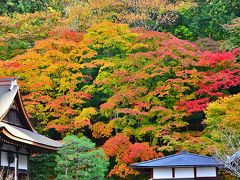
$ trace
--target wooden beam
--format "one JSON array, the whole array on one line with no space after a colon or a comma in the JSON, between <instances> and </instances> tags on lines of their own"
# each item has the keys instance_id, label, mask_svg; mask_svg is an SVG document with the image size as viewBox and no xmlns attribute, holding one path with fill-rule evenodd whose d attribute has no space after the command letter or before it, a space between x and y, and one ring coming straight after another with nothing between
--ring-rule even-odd
<instances>
[{"instance_id":1,"label":"wooden beam","mask_svg":"<svg viewBox=\"0 0 240 180\"><path fill-rule=\"evenodd\" d=\"M153 179L153 167L151 170L151 179Z\"/></svg>"},{"instance_id":2,"label":"wooden beam","mask_svg":"<svg viewBox=\"0 0 240 180\"><path fill-rule=\"evenodd\" d=\"M197 170L195 166L194 169L194 179L197 179Z\"/></svg>"},{"instance_id":3,"label":"wooden beam","mask_svg":"<svg viewBox=\"0 0 240 180\"><path fill-rule=\"evenodd\" d=\"M172 178L175 178L175 168L172 168Z\"/></svg>"}]
</instances>

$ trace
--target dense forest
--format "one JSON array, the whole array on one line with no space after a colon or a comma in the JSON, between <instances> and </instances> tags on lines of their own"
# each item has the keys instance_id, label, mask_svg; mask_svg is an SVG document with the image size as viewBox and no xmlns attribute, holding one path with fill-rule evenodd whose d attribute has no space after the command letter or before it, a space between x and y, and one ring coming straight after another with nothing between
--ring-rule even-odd
<instances>
[{"instance_id":1,"label":"dense forest","mask_svg":"<svg viewBox=\"0 0 240 180\"><path fill-rule=\"evenodd\" d=\"M108 162L98 162L105 164L109 168L103 171L105 178L114 179L124 178L133 179L140 178L139 172L133 170L128 166L133 163L175 153L184 150L200 154L213 155L215 147L224 148L224 143L221 138L221 133L226 131L239 135L240 113L240 63L239 49L240 43L240 0L79 0L2 0L0 6L0 77L17 77L20 85L26 109L33 121L38 132L46 135L56 140L61 140L65 137L70 139L72 134L91 144L85 148L95 148L107 156ZM38 173L37 167L31 167L34 179L46 179L56 176L54 158L51 154L33 158L32 161L36 161L42 166L45 173ZM53 163L49 163L47 159L52 159Z\"/></svg>"}]
</instances>

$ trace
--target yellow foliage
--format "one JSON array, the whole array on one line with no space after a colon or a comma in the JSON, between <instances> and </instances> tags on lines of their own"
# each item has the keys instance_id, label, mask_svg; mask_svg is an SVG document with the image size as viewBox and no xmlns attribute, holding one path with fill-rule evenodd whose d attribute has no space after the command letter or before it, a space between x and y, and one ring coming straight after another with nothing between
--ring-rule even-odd
<instances>
[{"instance_id":1,"label":"yellow foliage","mask_svg":"<svg viewBox=\"0 0 240 180\"><path fill-rule=\"evenodd\" d=\"M211 133L217 137L223 131L227 130L228 132L240 134L240 118L239 120L240 114L240 94L236 94L236 95L231 96L221 99L209 104L206 111L206 118L205 122L207 123L207 129L211 131Z\"/></svg>"},{"instance_id":2,"label":"yellow foliage","mask_svg":"<svg viewBox=\"0 0 240 180\"><path fill-rule=\"evenodd\" d=\"M110 137L114 127L114 122L113 120L111 121L107 124L106 124L102 122L98 122L94 124L91 128L92 132L92 136L96 138Z\"/></svg>"}]
</instances>

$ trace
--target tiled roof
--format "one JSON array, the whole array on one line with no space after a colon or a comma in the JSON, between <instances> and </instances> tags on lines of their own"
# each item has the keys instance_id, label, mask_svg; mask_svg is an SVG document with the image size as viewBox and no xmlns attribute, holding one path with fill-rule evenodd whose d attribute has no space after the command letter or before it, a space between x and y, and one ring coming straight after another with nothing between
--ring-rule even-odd
<instances>
[{"instance_id":1,"label":"tiled roof","mask_svg":"<svg viewBox=\"0 0 240 180\"><path fill-rule=\"evenodd\" d=\"M19 87L16 85L14 85L15 83L14 84L15 79L11 78L6 78L4 79L0 79L0 121L5 116L8 111L9 108L13 102L16 95ZM13 86L11 86L12 84L13 83Z\"/></svg>"},{"instance_id":2,"label":"tiled roof","mask_svg":"<svg viewBox=\"0 0 240 180\"><path fill-rule=\"evenodd\" d=\"M60 148L63 144L61 142L53 140L37 133L32 132L28 130L22 128L2 122L0 122L0 128L2 127L6 129L11 135L22 140L26 140L30 142L27 144L36 143L42 145L46 145L55 148Z\"/></svg>"},{"instance_id":3,"label":"tiled roof","mask_svg":"<svg viewBox=\"0 0 240 180\"><path fill-rule=\"evenodd\" d=\"M213 157L200 155L189 153L185 151L181 152L181 153L168 156L160 158L142 162L138 163L132 165L133 168L144 168L163 167L187 167L206 166L219 166L222 164L220 160L214 159Z\"/></svg>"}]
</instances>

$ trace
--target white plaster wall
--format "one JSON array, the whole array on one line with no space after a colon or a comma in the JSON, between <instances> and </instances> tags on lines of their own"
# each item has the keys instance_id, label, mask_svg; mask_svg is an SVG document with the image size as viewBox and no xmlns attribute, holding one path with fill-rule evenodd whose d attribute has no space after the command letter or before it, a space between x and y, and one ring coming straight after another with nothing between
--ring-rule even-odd
<instances>
[{"instance_id":1,"label":"white plaster wall","mask_svg":"<svg viewBox=\"0 0 240 180\"><path fill-rule=\"evenodd\" d=\"M7 152L1 152L1 166L8 166L8 163ZM10 164L10 167L15 167L15 159L14 162ZM15 153L14 156L15 158Z\"/></svg>"},{"instance_id":2,"label":"white plaster wall","mask_svg":"<svg viewBox=\"0 0 240 180\"><path fill-rule=\"evenodd\" d=\"M8 166L7 153L5 152L1 152L1 166Z\"/></svg>"},{"instance_id":3,"label":"white plaster wall","mask_svg":"<svg viewBox=\"0 0 240 180\"><path fill-rule=\"evenodd\" d=\"M172 178L172 168L154 168L153 171L153 179L159 179Z\"/></svg>"},{"instance_id":4,"label":"white plaster wall","mask_svg":"<svg viewBox=\"0 0 240 180\"><path fill-rule=\"evenodd\" d=\"M18 164L18 168L23 170L27 170L27 165L28 161L27 160L27 156L23 155L21 155L19 154ZM8 166L8 163L7 152L1 152L1 166ZM10 164L10 167L15 167L15 158L14 161L14 162ZM16 156L16 154L14 154L14 158Z\"/></svg>"},{"instance_id":5,"label":"white plaster wall","mask_svg":"<svg viewBox=\"0 0 240 180\"><path fill-rule=\"evenodd\" d=\"M197 172L196 175L198 177L216 177L216 167L197 167L196 172Z\"/></svg>"},{"instance_id":6,"label":"white plaster wall","mask_svg":"<svg viewBox=\"0 0 240 180\"><path fill-rule=\"evenodd\" d=\"M27 170L27 164L28 160L27 162L27 156L21 155L19 155L19 161L18 168L23 170Z\"/></svg>"},{"instance_id":7,"label":"white plaster wall","mask_svg":"<svg viewBox=\"0 0 240 180\"><path fill-rule=\"evenodd\" d=\"M175 178L194 178L194 168L175 168Z\"/></svg>"}]
</instances>

